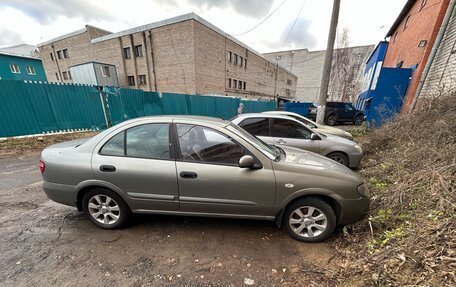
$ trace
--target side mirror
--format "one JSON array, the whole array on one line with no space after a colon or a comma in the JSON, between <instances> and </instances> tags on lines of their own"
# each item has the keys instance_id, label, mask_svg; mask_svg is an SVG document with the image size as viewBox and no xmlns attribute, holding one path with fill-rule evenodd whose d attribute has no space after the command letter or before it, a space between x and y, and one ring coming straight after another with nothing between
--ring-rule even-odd
<instances>
[{"instance_id":1,"label":"side mirror","mask_svg":"<svg viewBox=\"0 0 456 287\"><path fill-rule=\"evenodd\" d=\"M312 133L310 137L311 140L319 140L320 139L317 134L313 133Z\"/></svg>"},{"instance_id":2,"label":"side mirror","mask_svg":"<svg viewBox=\"0 0 456 287\"><path fill-rule=\"evenodd\" d=\"M242 168L253 168L255 165L255 160L252 156L248 155L244 155L244 156L240 158L239 163L239 167Z\"/></svg>"}]
</instances>

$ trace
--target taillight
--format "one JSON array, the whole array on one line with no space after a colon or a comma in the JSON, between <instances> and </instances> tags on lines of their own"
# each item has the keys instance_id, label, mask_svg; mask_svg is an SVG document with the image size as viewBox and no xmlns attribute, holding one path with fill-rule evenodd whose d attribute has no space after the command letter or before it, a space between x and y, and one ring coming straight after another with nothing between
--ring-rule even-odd
<instances>
[{"instance_id":1,"label":"taillight","mask_svg":"<svg viewBox=\"0 0 456 287\"><path fill-rule=\"evenodd\" d=\"M44 162L40 160L39 165L40 171L42 174L45 170L45 163Z\"/></svg>"}]
</instances>

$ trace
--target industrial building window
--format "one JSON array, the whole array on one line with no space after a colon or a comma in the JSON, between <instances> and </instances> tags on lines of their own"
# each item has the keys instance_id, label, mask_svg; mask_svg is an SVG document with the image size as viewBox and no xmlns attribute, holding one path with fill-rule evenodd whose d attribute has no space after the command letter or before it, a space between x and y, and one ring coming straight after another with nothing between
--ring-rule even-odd
<instances>
[{"instance_id":1,"label":"industrial building window","mask_svg":"<svg viewBox=\"0 0 456 287\"><path fill-rule=\"evenodd\" d=\"M62 71L62 76L64 80L68 80L68 75L66 71L64 71L63 73Z\"/></svg>"},{"instance_id":2,"label":"industrial building window","mask_svg":"<svg viewBox=\"0 0 456 287\"><path fill-rule=\"evenodd\" d=\"M232 62L232 54L233 54L230 50L229 52L229 62Z\"/></svg>"},{"instance_id":3,"label":"industrial building window","mask_svg":"<svg viewBox=\"0 0 456 287\"><path fill-rule=\"evenodd\" d=\"M36 73L35 68L31 66L27 66L26 68L27 74L32 75L36 75Z\"/></svg>"},{"instance_id":4,"label":"industrial building window","mask_svg":"<svg viewBox=\"0 0 456 287\"><path fill-rule=\"evenodd\" d=\"M242 81L240 80L239 79L237 89L242 89Z\"/></svg>"},{"instance_id":5,"label":"industrial building window","mask_svg":"<svg viewBox=\"0 0 456 287\"><path fill-rule=\"evenodd\" d=\"M293 80L287 79L287 85L292 85L293 82L291 81Z\"/></svg>"},{"instance_id":6,"label":"industrial building window","mask_svg":"<svg viewBox=\"0 0 456 287\"><path fill-rule=\"evenodd\" d=\"M72 79L72 77L70 71L68 71L68 77L71 81Z\"/></svg>"},{"instance_id":7,"label":"industrial building window","mask_svg":"<svg viewBox=\"0 0 456 287\"><path fill-rule=\"evenodd\" d=\"M242 56L240 56L240 65L242 68L243 64L243 60L244 60Z\"/></svg>"},{"instance_id":8,"label":"industrial building window","mask_svg":"<svg viewBox=\"0 0 456 287\"><path fill-rule=\"evenodd\" d=\"M234 64L237 65L238 65L238 55L236 54L234 54Z\"/></svg>"},{"instance_id":9,"label":"industrial building window","mask_svg":"<svg viewBox=\"0 0 456 287\"><path fill-rule=\"evenodd\" d=\"M234 79L233 82L233 88L236 89L237 87L237 80Z\"/></svg>"},{"instance_id":10,"label":"industrial building window","mask_svg":"<svg viewBox=\"0 0 456 287\"><path fill-rule=\"evenodd\" d=\"M67 49L63 49L62 51L63 55L63 58L69 58L68 50Z\"/></svg>"},{"instance_id":11,"label":"industrial building window","mask_svg":"<svg viewBox=\"0 0 456 287\"><path fill-rule=\"evenodd\" d=\"M137 77L139 77L138 79L139 85L147 85L146 79L146 75L142 74L144 75L140 75Z\"/></svg>"},{"instance_id":12,"label":"industrial building window","mask_svg":"<svg viewBox=\"0 0 456 287\"><path fill-rule=\"evenodd\" d=\"M62 59L62 54L60 50L58 51L57 52L57 57L58 59Z\"/></svg>"},{"instance_id":13,"label":"industrial building window","mask_svg":"<svg viewBox=\"0 0 456 287\"><path fill-rule=\"evenodd\" d=\"M129 76L127 77L128 79L128 85L131 86L135 86L135 80L134 76Z\"/></svg>"},{"instance_id":14,"label":"industrial building window","mask_svg":"<svg viewBox=\"0 0 456 287\"><path fill-rule=\"evenodd\" d=\"M143 57L142 45L139 45L135 46L135 56L138 57Z\"/></svg>"},{"instance_id":15,"label":"industrial building window","mask_svg":"<svg viewBox=\"0 0 456 287\"><path fill-rule=\"evenodd\" d=\"M231 88L232 86L232 80L230 77L228 80L228 88Z\"/></svg>"},{"instance_id":16,"label":"industrial building window","mask_svg":"<svg viewBox=\"0 0 456 287\"><path fill-rule=\"evenodd\" d=\"M404 23L404 30L407 28L409 23L408 23L410 19L411 15L409 14L406 19Z\"/></svg>"},{"instance_id":17,"label":"industrial building window","mask_svg":"<svg viewBox=\"0 0 456 287\"><path fill-rule=\"evenodd\" d=\"M243 85L243 90L246 90L246 82L244 80Z\"/></svg>"},{"instance_id":18,"label":"industrial building window","mask_svg":"<svg viewBox=\"0 0 456 287\"><path fill-rule=\"evenodd\" d=\"M245 59L244 62L244 68L247 69L247 59Z\"/></svg>"},{"instance_id":19,"label":"industrial building window","mask_svg":"<svg viewBox=\"0 0 456 287\"><path fill-rule=\"evenodd\" d=\"M100 69L101 67L102 76L105 77L111 77L109 66L101 66Z\"/></svg>"},{"instance_id":20,"label":"industrial building window","mask_svg":"<svg viewBox=\"0 0 456 287\"><path fill-rule=\"evenodd\" d=\"M59 80L59 74L57 73L55 73L56 79Z\"/></svg>"},{"instance_id":21,"label":"industrial building window","mask_svg":"<svg viewBox=\"0 0 456 287\"><path fill-rule=\"evenodd\" d=\"M125 59L130 59L131 57L131 50L128 46L127 48L123 48L124 56Z\"/></svg>"},{"instance_id":22,"label":"industrial building window","mask_svg":"<svg viewBox=\"0 0 456 287\"><path fill-rule=\"evenodd\" d=\"M50 56L51 60L54 61L54 56L52 52L51 51Z\"/></svg>"},{"instance_id":23,"label":"industrial building window","mask_svg":"<svg viewBox=\"0 0 456 287\"><path fill-rule=\"evenodd\" d=\"M14 64L10 64L10 68L11 72L16 74L20 73L20 69L18 65Z\"/></svg>"}]
</instances>

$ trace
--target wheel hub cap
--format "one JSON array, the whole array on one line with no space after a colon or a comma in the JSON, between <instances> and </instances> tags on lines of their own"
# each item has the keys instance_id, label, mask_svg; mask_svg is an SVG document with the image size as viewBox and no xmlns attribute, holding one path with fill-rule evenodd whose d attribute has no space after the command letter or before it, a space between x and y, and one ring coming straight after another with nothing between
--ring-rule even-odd
<instances>
[{"instance_id":1,"label":"wheel hub cap","mask_svg":"<svg viewBox=\"0 0 456 287\"><path fill-rule=\"evenodd\" d=\"M311 206L304 206L299 208L298 208L292 212L289 218L289 224L291 228L297 235L308 238L315 237L320 235L326 230L328 222L326 215L319 209Z\"/></svg>"},{"instance_id":2,"label":"wheel hub cap","mask_svg":"<svg viewBox=\"0 0 456 287\"><path fill-rule=\"evenodd\" d=\"M89 213L92 217L94 219L98 222L104 224L109 225L113 224L117 222L120 216L120 210L119 206L116 201L107 195L100 194L94 196L89 200L88 205L88 209Z\"/></svg>"}]
</instances>

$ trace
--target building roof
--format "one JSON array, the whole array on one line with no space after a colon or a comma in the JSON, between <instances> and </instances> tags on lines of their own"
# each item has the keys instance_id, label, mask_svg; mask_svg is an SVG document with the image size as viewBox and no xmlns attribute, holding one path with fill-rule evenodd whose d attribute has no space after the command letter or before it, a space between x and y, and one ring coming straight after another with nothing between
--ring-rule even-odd
<instances>
[{"instance_id":1,"label":"building roof","mask_svg":"<svg viewBox=\"0 0 456 287\"><path fill-rule=\"evenodd\" d=\"M149 30L173 24L190 20L194 20L205 26L210 29L215 31L221 35L227 38L267 61L275 65L277 63L274 63L265 58L262 54L235 38L222 30L196 14L192 12L178 16L163 20L132 28L122 31L115 33L113 33L92 39L91 42L96 43L120 37L128 35L135 33ZM291 74L296 77L296 75L290 72L284 68L279 65L279 68Z\"/></svg>"},{"instance_id":2,"label":"building roof","mask_svg":"<svg viewBox=\"0 0 456 287\"><path fill-rule=\"evenodd\" d=\"M408 0L401 11L399 15L389 30L385 37L389 37L392 36L405 17L406 17L413 6L415 4L416 0Z\"/></svg>"},{"instance_id":3,"label":"building roof","mask_svg":"<svg viewBox=\"0 0 456 287\"><path fill-rule=\"evenodd\" d=\"M82 29L77 30L60 36L56 37L42 43L38 44L38 47L41 47L46 45L51 44L54 42L61 40L78 35L87 32L89 26L100 30L105 31L109 33L113 33L111 32L106 30L90 25L84 25L86 26Z\"/></svg>"},{"instance_id":4,"label":"building roof","mask_svg":"<svg viewBox=\"0 0 456 287\"><path fill-rule=\"evenodd\" d=\"M19 44L21 45L17 45L8 47L0 48L0 54L15 56L40 59L40 56L37 47L37 46L26 44Z\"/></svg>"}]
</instances>

